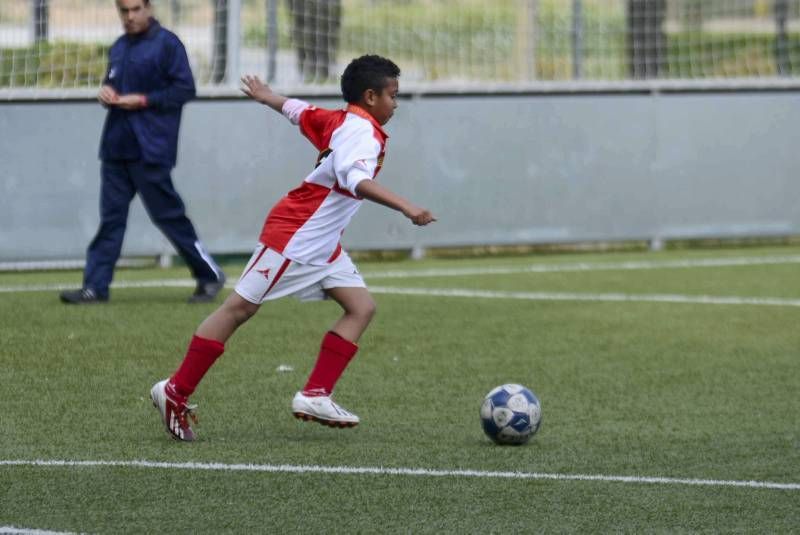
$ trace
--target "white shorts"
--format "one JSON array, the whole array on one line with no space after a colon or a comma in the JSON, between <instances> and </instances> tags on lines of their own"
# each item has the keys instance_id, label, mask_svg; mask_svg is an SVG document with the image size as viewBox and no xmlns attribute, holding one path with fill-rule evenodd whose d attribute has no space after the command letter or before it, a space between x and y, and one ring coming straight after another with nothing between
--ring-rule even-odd
<instances>
[{"instance_id":1,"label":"white shorts","mask_svg":"<svg viewBox=\"0 0 800 535\"><path fill-rule=\"evenodd\" d=\"M341 287L355 287L366 288L366 284L348 254L342 250L339 256L332 263L320 266L297 263L284 257L279 253L260 244L255 250L235 288L236 293L249 302L257 304L287 296L293 296L303 301L321 300L327 297L324 290Z\"/></svg>"}]
</instances>

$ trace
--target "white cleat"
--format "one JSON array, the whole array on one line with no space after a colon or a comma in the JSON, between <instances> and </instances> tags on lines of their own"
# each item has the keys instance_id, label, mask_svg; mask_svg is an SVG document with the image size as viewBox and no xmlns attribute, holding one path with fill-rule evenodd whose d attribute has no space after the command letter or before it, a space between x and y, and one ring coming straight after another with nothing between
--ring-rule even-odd
<instances>
[{"instance_id":1,"label":"white cleat","mask_svg":"<svg viewBox=\"0 0 800 535\"><path fill-rule=\"evenodd\" d=\"M197 420L195 413L196 405L190 405L183 401L179 401L171 398L167 392L167 386L168 380L162 380L154 385L151 390L150 394L154 407L159 411L162 422L165 426L167 431L174 439L182 441L190 442L195 440L196 436L189 422L190 418L195 424Z\"/></svg>"},{"instance_id":2,"label":"white cleat","mask_svg":"<svg viewBox=\"0 0 800 535\"><path fill-rule=\"evenodd\" d=\"M333 401L330 396L306 396L301 392L297 392L292 402L292 411L294 416L299 419L307 421L315 421L324 425L341 428L350 427L355 427L360 422L359 417L343 408Z\"/></svg>"}]
</instances>

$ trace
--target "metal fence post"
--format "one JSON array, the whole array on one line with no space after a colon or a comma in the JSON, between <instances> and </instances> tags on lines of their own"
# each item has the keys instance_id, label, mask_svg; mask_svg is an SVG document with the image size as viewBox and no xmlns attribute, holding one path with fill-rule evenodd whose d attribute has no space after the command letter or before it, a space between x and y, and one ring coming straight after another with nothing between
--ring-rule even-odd
<instances>
[{"instance_id":1,"label":"metal fence post","mask_svg":"<svg viewBox=\"0 0 800 535\"><path fill-rule=\"evenodd\" d=\"M32 24L32 30L31 35L33 35L35 43L44 42L48 42L49 26L49 0L31 0L31 4L32 14L31 18Z\"/></svg>"},{"instance_id":2,"label":"metal fence post","mask_svg":"<svg viewBox=\"0 0 800 535\"><path fill-rule=\"evenodd\" d=\"M776 65L778 74L782 76L789 76L791 73L791 67L789 55L789 43L787 31L788 7L788 0L775 0L775 4L774 9L776 26L775 53Z\"/></svg>"},{"instance_id":3,"label":"metal fence post","mask_svg":"<svg viewBox=\"0 0 800 535\"><path fill-rule=\"evenodd\" d=\"M267 15L267 73L266 77L267 81L271 83L275 81L276 77L276 59L278 47L278 34L277 11L277 0L267 0L267 7L266 11Z\"/></svg>"},{"instance_id":4,"label":"metal fence post","mask_svg":"<svg viewBox=\"0 0 800 535\"><path fill-rule=\"evenodd\" d=\"M226 80L227 85L234 87L238 87L240 72L240 60L242 32L241 31L241 0L228 0L227 23Z\"/></svg>"},{"instance_id":5,"label":"metal fence post","mask_svg":"<svg viewBox=\"0 0 800 535\"><path fill-rule=\"evenodd\" d=\"M572 30L571 34L572 40L572 69L573 79L582 79L583 47L583 21L582 0L573 0L572 25Z\"/></svg>"}]
</instances>

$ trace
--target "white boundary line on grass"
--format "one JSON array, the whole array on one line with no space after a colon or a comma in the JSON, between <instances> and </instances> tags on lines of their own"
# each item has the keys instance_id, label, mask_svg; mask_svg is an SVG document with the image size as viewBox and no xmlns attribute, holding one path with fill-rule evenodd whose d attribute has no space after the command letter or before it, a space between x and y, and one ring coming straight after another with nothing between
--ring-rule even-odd
<instances>
[{"instance_id":1,"label":"white boundary line on grass","mask_svg":"<svg viewBox=\"0 0 800 535\"><path fill-rule=\"evenodd\" d=\"M8 534L21 535L74 535L73 532L60 532L45 530L26 528L20 528L12 526L0 526L0 534L4 535Z\"/></svg>"},{"instance_id":2,"label":"white boundary line on grass","mask_svg":"<svg viewBox=\"0 0 800 535\"><path fill-rule=\"evenodd\" d=\"M233 471L279 473L314 473L348 475L377 475L400 476L495 478L508 479L572 481L592 481L649 484L731 487L799 491L800 483L783 483L763 481L746 481L638 476L618 476L583 474L568 474L529 472L513 472L466 470L444 470L436 469L305 465L271 464L236 464L187 462L181 463L140 460L124 461L81 461L36 459L38 460L0 460L0 466L68 467L73 468L112 467L221 471Z\"/></svg>"},{"instance_id":3,"label":"white boundary line on grass","mask_svg":"<svg viewBox=\"0 0 800 535\"><path fill-rule=\"evenodd\" d=\"M800 307L800 299L771 297L716 296L702 295L658 294L590 293L556 292L528 292L481 290L448 288L369 286L370 292L378 294L476 298L547 301L628 302L680 303L687 304L732 305L780 306L793 307ZM136 281L115 283L113 288L194 287L194 281L178 279ZM56 291L75 287L74 285L52 284L48 285L5 287L0 286L0 293Z\"/></svg>"},{"instance_id":4,"label":"white boundary line on grass","mask_svg":"<svg viewBox=\"0 0 800 535\"><path fill-rule=\"evenodd\" d=\"M531 292L476 290L452 288L436 289L438 288L390 287L370 286L370 292L379 294L412 295L451 297L510 299L544 301L581 301L604 302L650 302L725 305L751 305L800 307L800 299L796 299L769 297L752 297L662 294L584 293L554 292Z\"/></svg>"},{"instance_id":5,"label":"white boundary line on grass","mask_svg":"<svg viewBox=\"0 0 800 535\"><path fill-rule=\"evenodd\" d=\"M593 271L612 270L635 270L689 268L725 267L790 264L800 264L800 255L781 255L779 256L747 257L739 257L704 259L624 261L624 262L587 262L552 264L537 264L517 266L496 266L453 268L446 269L440 268L409 270L394 270L368 273L364 273L365 278L406 278L441 277L493 274L546 273Z\"/></svg>"},{"instance_id":6,"label":"white boundary line on grass","mask_svg":"<svg viewBox=\"0 0 800 535\"><path fill-rule=\"evenodd\" d=\"M735 257L725 258L612 262L546 264L538 264L519 266L493 266L441 269L424 269L379 271L363 274L366 279L440 277L491 274L544 273L614 270L632 270L748 266L765 265L800 264L800 255L779 255L775 256ZM153 280L114 282L112 288L165 287L195 287L196 281L189 279L159 279ZM0 286L0 293L49 291L75 288L75 283L50 283L52 284ZM230 282L225 287L233 287L236 283Z\"/></svg>"},{"instance_id":7,"label":"white boundary line on grass","mask_svg":"<svg viewBox=\"0 0 800 535\"><path fill-rule=\"evenodd\" d=\"M115 289L144 288L160 288L173 287L178 288L189 287L194 288L196 285L196 281L189 279L151 279L153 280L131 281L124 281L112 283L111 287ZM78 287L75 283L47 283L49 284L19 285L0 286L0 293L42 292L74 289ZM235 285L230 283L225 286L231 288Z\"/></svg>"},{"instance_id":8,"label":"white boundary line on grass","mask_svg":"<svg viewBox=\"0 0 800 535\"><path fill-rule=\"evenodd\" d=\"M636 302L686 303L691 304L779 306L800 307L800 299L768 297L715 296L701 295L598 293L544 292L521 292L461 289L414 288L371 286L370 291L384 294L529 300L548 301ZM800 263L800 255L757 257L736 257L717 259L692 259L682 260L576 263L506 267L483 267L375 272L364 276L368 279L395 278L442 277L489 274L540 273L607 270L628 270L736 266L768 265ZM112 288L194 287L195 281L188 279L157 279L156 280L126 281L114 283ZM75 284L54 283L50 284L0 286L0 293L56 291L73 288ZM225 285L230 288L236 285L232 282Z\"/></svg>"}]
</instances>

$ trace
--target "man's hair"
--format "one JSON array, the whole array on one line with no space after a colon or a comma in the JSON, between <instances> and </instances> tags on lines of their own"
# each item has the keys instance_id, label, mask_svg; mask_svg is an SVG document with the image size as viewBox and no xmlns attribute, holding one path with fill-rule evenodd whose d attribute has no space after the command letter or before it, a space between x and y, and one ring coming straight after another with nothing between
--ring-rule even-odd
<instances>
[{"instance_id":1,"label":"man's hair","mask_svg":"<svg viewBox=\"0 0 800 535\"><path fill-rule=\"evenodd\" d=\"M344 71L341 77L341 89L344 100L349 103L355 103L359 101L366 90L371 89L379 93L388 85L387 79L400 77L400 68L390 60L377 55L365 55L351 61Z\"/></svg>"}]
</instances>

